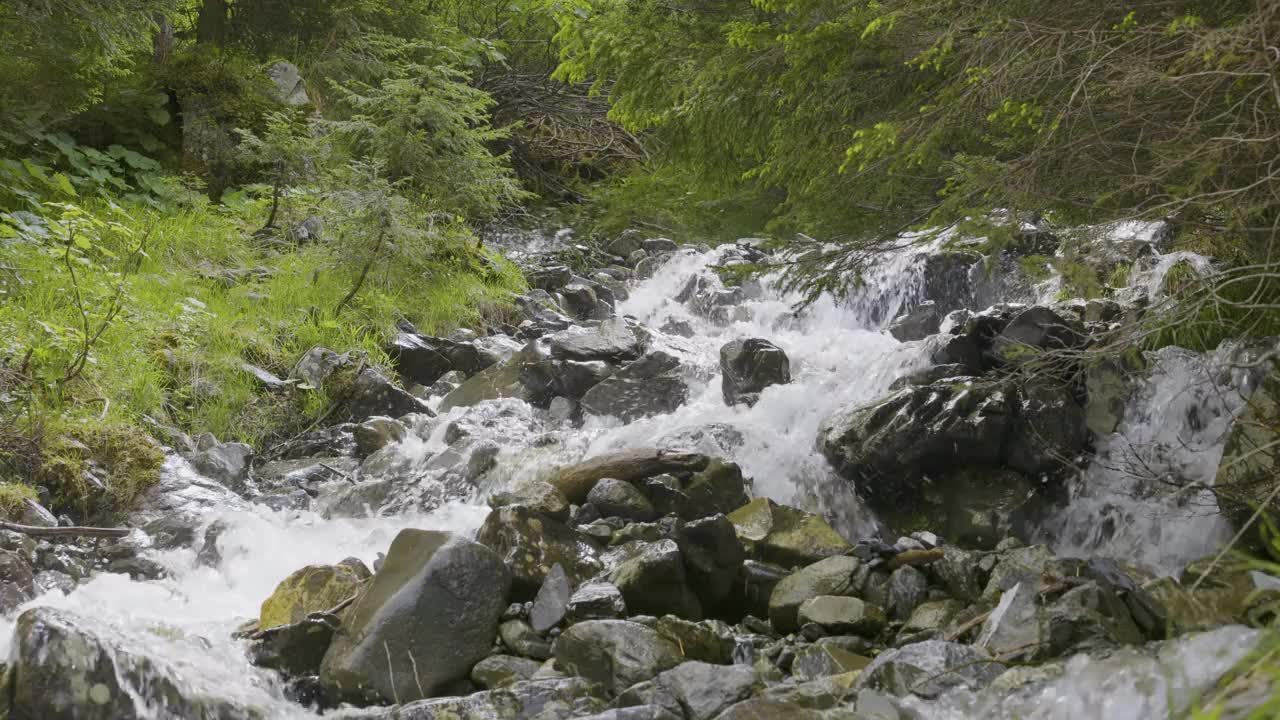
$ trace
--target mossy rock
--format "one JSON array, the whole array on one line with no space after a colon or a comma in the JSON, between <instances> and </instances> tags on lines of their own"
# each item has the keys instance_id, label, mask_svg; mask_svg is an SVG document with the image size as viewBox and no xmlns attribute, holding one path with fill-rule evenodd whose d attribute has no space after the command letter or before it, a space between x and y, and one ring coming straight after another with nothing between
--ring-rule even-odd
<instances>
[{"instance_id":1,"label":"mossy rock","mask_svg":"<svg viewBox=\"0 0 1280 720\"><path fill-rule=\"evenodd\" d=\"M270 628L300 622L310 613L328 611L356 594L371 575L368 569L359 560L348 560L336 565L311 565L296 571L279 584L271 596L262 604L259 623L261 628Z\"/></svg>"},{"instance_id":2,"label":"mossy rock","mask_svg":"<svg viewBox=\"0 0 1280 720\"><path fill-rule=\"evenodd\" d=\"M89 422L82 425L71 425L51 434L42 451L41 466L38 482L50 490L53 512L70 513L89 523L111 524L132 509L143 493L158 482L165 457L160 445L141 428L125 424L105 424Z\"/></svg>"},{"instance_id":3,"label":"mossy rock","mask_svg":"<svg viewBox=\"0 0 1280 720\"><path fill-rule=\"evenodd\" d=\"M786 506L779 505L766 498L758 498L729 514L728 519L732 522L739 537L747 548L749 554L757 559L790 567L807 565L825 558L843 554L852 548L849 542L819 516Z\"/></svg>"}]
</instances>

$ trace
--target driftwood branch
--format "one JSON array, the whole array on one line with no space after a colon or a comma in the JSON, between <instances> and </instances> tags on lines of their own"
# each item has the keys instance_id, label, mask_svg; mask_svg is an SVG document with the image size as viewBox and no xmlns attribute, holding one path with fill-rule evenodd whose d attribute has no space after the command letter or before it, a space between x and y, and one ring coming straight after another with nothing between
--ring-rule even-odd
<instances>
[{"instance_id":1,"label":"driftwood branch","mask_svg":"<svg viewBox=\"0 0 1280 720\"><path fill-rule=\"evenodd\" d=\"M19 533L34 537L81 537L120 538L128 536L133 530L129 528L104 528L77 526L59 527L44 527L23 525L0 520L0 529Z\"/></svg>"}]
</instances>

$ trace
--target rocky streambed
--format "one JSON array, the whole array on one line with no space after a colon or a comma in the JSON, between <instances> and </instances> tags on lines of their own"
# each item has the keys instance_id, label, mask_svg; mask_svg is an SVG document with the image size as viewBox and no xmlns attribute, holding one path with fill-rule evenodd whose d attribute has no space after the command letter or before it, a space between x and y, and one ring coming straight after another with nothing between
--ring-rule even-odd
<instances>
[{"instance_id":1,"label":"rocky streambed","mask_svg":"<svg viewBox=\"0 0 1280 720\"><path fill-rule=\"evenodd\" d=\"M1158 226L1121 225L1095 233L1097 261L1127 268L1128 282L1100 300L1061 300L1057 279L1026 274L1023 259L1067 246L1044 228L1024 228L1024 241L996 258L907 237L851 299L824 298L801 311L767 279L728 286L717 270L766 258L754 240L711 250L625 233L582 274L563 264L565 236L521 257L533 287L512 326L429 338L408 327L387 347L394 373L319 347L298 361L296 378L345 398L329 423L264 454L210 437L175 438L163 478L134 519L139 530L125 540L56 542L0 533L8 659L3 701L11 718L286 718L672 720L1165 717L1183 712L1253 651L1276 580L1214 557L1241 521L1248 494L1208 490L1240 444L1238 418L1258 410L1246 401L1269 386L1256 357L1268 348L1229 345L1204 356L1170 347L1129 364L1089 354L1121 321L1147 312L1172 261ZM1245 687L1233 708L1267 688Z\"/></svg>"}]
</instances>

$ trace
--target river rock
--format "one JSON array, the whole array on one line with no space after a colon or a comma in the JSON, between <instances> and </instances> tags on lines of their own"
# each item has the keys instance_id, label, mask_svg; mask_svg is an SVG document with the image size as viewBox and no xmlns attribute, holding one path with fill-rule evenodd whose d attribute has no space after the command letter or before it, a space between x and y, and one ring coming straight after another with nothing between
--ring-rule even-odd
<instances>
[{"instance_id":1,"label":"river rock","mask_svg":"<svg viewBox=\"0 0 1280 720\"><path fill-rule=\"evenodd\" d=\"M1078 455L1082 453L1088 440L1088 430L1084 408L1077 402L1069 388L1051 380L1023 384L1017 396L1018 409L1007 443L1005 461L1008 466L1031 477L1054 473L1071 465Z\"/></svg>"},{"instance_id":2,"label":"river rock","mask_svg":"<svg viewBox=\"0 0 1280 720\"><path fill-rule=\"evenodd\" d=\"M314 347L309 350L301 357L291 373L292 377L301 380L315 388L323 387L325 383L334 372L348 366L352 363L350 355L345 353L341 354L324 347Z\"/></svg>"},{"instance_id":3,"label":"river rock","mask_svg":"<svg viewBox=\"0 0 1280 720\"><path fill-rule=\"evenodd\" d=\"M755 671L751 667L718 665L701 662L685 662L658 675L654 682L662 690L675 699L687 720L711 720L727 707L750 697L758 681Z\"/></svg>"},{"instance_id":4,"label":"river rock","mask_svg":"<svg viewBox=\"0 0 1280 720\"><path fill-rule=\"evenodd\" d=\"M724 515L715 515L684 524L678 531L676 541L679 545L690 584L705 611L714 612L728 597L740 575L745 557L745 551L732 523Z\"/></svg>"},{"instance_id":5,"label":"river rock","mask_svg":"<svg viewBox=\"0 0 1280 720\"><path fill-rule=\"evenodd\" d=\"M835 469L856 483L877 509L910 506L919 494L922 476L940 476L958 467L1001 466L1006 437L1015 413L1014 395L1005 384L991 382L955 383L944 381L930 385L904 388L881 400L839 411L826 421L820 431L820 447Z\"/></svg>"},{"instance_id":6,"label":"river rock","mask_svg":"<svg viewBox=\"0 0 1280 720\"><path fill-rule=\"evenodd\" d=\"M612 583L602 582L589 582L578 588L569 599L566 611L566 619L569 624L593 620L607 620L624 618L627 614L627 608L621 591Z\"/></svg>"},{"instance_id":7,"label":"river rock","mask_svg":"<svg viewBox=\"0 0 1280 720\"><path fill-rule=\"evenodd\" d=\"M617 517L636 522L646 522L655 519L656 513L653 504L632 483L612 478L604 478L597 482L587 496L587 501L596 507L602 517Z\"/></svg>"},{"instance_id":8,"label":"river rock","mask_svg":"<svg viewBox=\"0 0 1280 720\"><path fill-rule=\"evenodd\" d=\"M1047 642L1037 596L1037 587L1029 582L1020 582L1002 594L999 602L983 624L975 646L986 651L995 657L1008 661L1033 658L1044 651Z\"/></svg>"},{"instance_id":9,"label":"river rock","mask_svg":"<svg viewBox=\"0 0 1280 720\"><path fill-rule=\"evenodd\" d=\"M791 382L790 361L783 350L767 340L752 338L731 341L720 348L720 367L722 375L722 393L726 405L745 404L749 406L755 404L761 391L772 385L785 384Z\"/></svg>"},{"instance_id":10,"label":"river rock","mask_svg":"<svg viewBox=\"0 0 1280 720\"><path fill-rule=\"evenodd\" d=\"M728 514L745 506L750 498L751 483L744 476L739 465L716 458L711 460L705 468L697 472L684 483L681 491L688 500L679 507L681 518L692 520L718 514Z\"/></svg>"},{"instance_id":11,"label":"river rock","mask_svg":"<svg viewBox=\"0 0 1280 720\"><path fill-rule=\"evenodd\" d=\"M584 411L593 415L615 417L627 422L649 416L671 413L684 404L688 397L689 390L680 361L674 356L661 351L651 351L639 359L627 364L607 379L593 387L583 395L581 402Z\"/></svg>"},{"instance_id":12,"label":"river rock","mask_svg":"<svg viewBox=\"0 0 1280 720\"><path fill-rule=\"evenodd\" d=\"M601 711L606 707L597 685L575 678L556 679L540 679L516 682L501 688L459 697L448 697L419 701L402 705L394 709L390 717L378 717L373 720L527 720L578 717Z\"/></svg>"},{"instance_id":13,"label":"river rock","mask_svg":"<svg viewBox=\"0 0 1280 720\"><path fill-rule=\"evenodd\" d=\"M238 494L244 494L249 490L251 469L255 454L253 448L243 443L234 442L230 443L220 443L191 455L189 459L193 467L206 476L215 480Z\"/></svg>"},{"instance_id":14,"label":"river rock","mask_svg":"<svg viewBox=\"0 0 1280 720\"><path fill-rule=\"evenodd\" d=\"M483 350L471 343L409 333L400 333L388 345L385 350L395 369L404 380L430 387L449 371L459 371L468 377L496 363L499 359L494 354Z\"/></svg>"},{"instance_id":15,"label":"river rock","mask_svg":"<svg viewBox=\"0 0 1280 720\"><path fill-rule=\"evenodd\" d=\"M530 612L530 623L536 632L544 632L559 624L568 611L568 605L572 595L572 585L562 566L555 564L547 575L535 599Z\"/></svg>"},{"instance_id":16,"label":"river rock","mask_svg":"<svg viewBox=\"0 0 1280 720\"><path fill-rule=\"evenodd\" d=\"M554 291L567 285L572 277L572 271L565 265L550 265L535 269L526 273L529 286L546 291Z\"/></svg>"},{"instance_id":17,"label":"river rock","mask_svg":"<svg viewBox=\"0 0 1280 720\"><path fill-rule=\"evenodd\" d=\"M797 704L769 698L752 698L736 704L723 711L715 720L823 720L826 716L821 712L809 709Z\"/></svg>"},{"instance_id":18,"label":"river rock","mask_svg":"<svg viewBox=\"0 0 1280 720\"><path fill-rule=\"evenodd\" d=\"M887 621L883 610L877 606L854 597L826 595L820 595L804 601L798 609L797 621L800 626L812 623L833 635L843 635L850 634L873 638L883 629Z\"/></svg>"},{"instance_id":19,"label":"river rock","mask_svg":"<svg viewBox=\"0 0 1280 720\"><path fill-rule=\"evenodd\" d=\"M7 551L0 551L0 612L11 613L24 603L36 598L36 589L35 574L30 561L19 552Z\"/></svg>"},{"instance_id":20,"label":"river rock","mask_svg":"<svg viewBox=\"0 0 1280 720\"><path fill-rule=\"evenodd\" d=\"M367 567L359 560L351 559L335 565L311 565L296 571L279 584L273 593L262 603L259 620L259 624L263 629L300 622L312 613L327 611L356 595L372 575Z\"/></svg>"},{"instance_id":21,"label":"river rock","mask_svg":"<svg viewBox=\"0 0 1280 720\"><path fill-rule=\"evenodd\" d=\"M852 549L851 545L821 517L793 508L780 505L767 498L759 498L727 515L752 557L790 567L802 566L824 558L842 554Z\"/></svg>"},{"instance_id":22,"label":"river rock","mask_svg":"<svg viewBox=\"0 0 1280 720\"><path fill-rule=\"evenodd\" d=\"M550 356L558 360L621 362L638 359L643 352L645 345L642 335L637 333L622 317L603 321L595 328L574 327L549 337Z\"/></svg>"},{"instance_id":23,"label":"river rock","mask_svg":"<svg viewBox=\"0 0 1280 720\"><path fill-rule=\"evenodd\" d=\"M921 303L911 310L895 319L889 326L889 331L892 336L901 342L916 341L939 332L942 319L942 314L936 302L926 301Z\"/></svg>"},{"instance_id":24,"label":"river rock","mask_svg":"<svg viewBox=\"0 0 1280 720\"><path fill-rule=\"evenodd\" d=\"M702 610L698 598L690 588L682 556L676 543L670 539L651 543L638 542L628 546L631 557L621 563L608 578L622 593L629 611L634 614L648 614L659 616L670 614L694 620L702 618Z\"/></svg>"},{"instance_id":25,"label":"river rock","mask_svg":"<svg viewBox=\"0 0 1280 720\"><path fill-rule=\"evenodd\" d=\"M504 646L517 655L538 660L546 660L552 656L551 644L527 622L519 618L503 621L499 627L499 636Z\"/></svg>"},{"instance_id":26,"label":"river rock","mask_svg":"<svg viewBox=\"0 0 1280 720\"><path fill-rule=\"evenodd\" d=\"M434 414L425 402L396 386L376 368L368 367L361 371L352 384L347 396L346 409L352 420L359 421L374 416L387 416L396 418L412 413Z\"/></svg>"},{"instance_id":27,"label":"river rock","mask_svg":"<svg viewBox=\"0 0 1280 720\"><path fill-rule=\"evenodd\" d=\"M288 677L318 676L323 658L340 623L339 616L326 613L314 613L295 623L268 628L255 633L251 638L249 654L254 665L279 671Z\"/></svg>"},{"instance_id":28,"label":"river rock","mask_svg":"<svg viewBox=\"0 0 1280 720\"><path fill-rule=\"evenodd\" d=\"M570 515L570 505L563 495L558 489L546 482L533 482L518 486L514 490L497 493L489 498L490 507L520 506L559 522L568 522Z\"/></svg>"},{"instance_id":29,"label":"river rock","mask_svg":"<svg viewBox=\"0 0 1280 720\"><path fill-rule=\"evenodd\" d=\"M862 562L853 557L838 555L813 563L779 581L768 599L768 613L771 624L780 633L796 632L800 626L798 615L800 607L807 601L820 596L852 596L860 594L866 575Z\"/></svg>"},{"instance_id":30,"label":"river rock","mask_svg":"<svg viewBox=\"0 0 1280 720\"><path fill-rule=\"evenodd\" d=\"M400 442L408 436L409 430L404 424L397 420L387 417L372 417L354 426L353 434L356 444L356 452L359 457L367 458L385 447Z\"/></svg>"},{"instance_id":31,"label":"river rock","mask_svg":"<svg viewBox=\"0 0 1280 720\"><path fill-rule=\"evenodd\" d=\"M916 608L927 599L929 590L927 579L921 571L909 565L895 569L890 576L887 591L887 603L886 610L893 619L903 621L909 618Z\"/></svg>"},{"instance_id":32,"label":"river rock","mask_svg":"<svg viewBox=\"0 0 1280 720\"><path fill-rule=\"evenodd\" d=\"M654 630L638 623L619 620L594 620L575 624L563 632L556 641L553 649L557 664L568 672L600 684L611 694L616 694L636 684L653 678L662 672L678 665L682 660L679 648L673 643L663 638Z\"/></svg>"},{"instance_id":33,"label":"river rock","mask_svg":"<svg viewBox=\"0 0 1280 720\"><path fill-rule=\"evenodd\" d=\"M542 662L506 655L492 655L482 660L473 667L469 678L478 686L486 690L492 690L508 686L520 681L529 680L542 666Z\"/></svg>"},{"instance_id":34,"label":"river rock","mask_svg":"<svg viewBox=\"0 0 1280 720\"><path fill-rule=\"evenodd\" d=\"M583 503L596 482L604 478L614 478L633 483L651 477L667 473L699 471L707 467L711 460L708 456L694 453L646 448L638 448L595 457L577 464L558 469L547 481L561 491L570 503Z\"/></svg>"},{"instance_id":35,"label":"river rock","mask_svg":"<svg viewBox=\"0 0 1280 720\"><path fill-rule=\"evenodd\" d=\"M1013 318L994 341L993 352L1006 362L1016 362L1036 355L1043 351L1077 348L1086 338L1076 323L1067 320L1053 310L1043 306L1032 306L1022 311Z\"/></svg>"},{"instance_id":36,"label":"river rock","mask_svg":"<svg viewBox=\"0 0 1280 720\"><path fill-rule=\"evenodd\" d=\"M17 618L6 676L6 715L14 720L114 720L149 717L189 718L193 720L264 720L262 713L239 707L215 695L217 687L193 686L183 673L161 661L100 624L54 608L40 607L26 611ZM201 651L193 642L189 652Z\"/></svg>"},{"instance_id":37,"label":"river rock","mask_svg":"<svg viewBox=\"0 0 1280 720\"><path fill-rule=\"evenodd\" d=\"M345 696L375 696L383 700L405 702L430 696L441 688L468 676L474 665L488 654L498 629L498 619L507 605L511 578L501 559L490 549L455 535L434 531L402 530L395 538L378 572L347 612L346 619L325 656L321 669L321 683Z\"/></svg>"},{"instance_id":38,"label":"river rock","mask_svg":"<svg viewBox=\"0 0 1280 720\"><path fill-rule=\"evenodd\" d=\"M878 689L901 697L912 694L925 698L935 698L955 688L979 690L991 683L1005 668L980 651L969 646L937 640L932 640L889 650L879 655L861 672L856 687Z\"/></svg>"},{"instance_id":39,"label":"river rock","mask_svg":"<svg viewBox=\"0 0 1280 720\"><path fill-rule=\"evenodd\" d=\"M871 663L871 659L864 656L852 653L830 644L815 644L798 647L791 668L792 674L801 681L807 681L852 673L857 673L865 668Z\"/></svg>"},{"instance_id":40,"label":"river rock","mask_svg":"<svg viewBox=\"0 0 1280 720\"><path fill-rule=\"evenodd\" d=\"M597 549L566 525L521 506L496 508L489 514L477 535L477 541L496 552L510 569L513 580L513 595L518 600L533 600L553 566L560 564L572 585L577 585L594 576L602 568L597 556Z\"/></svg>"}]
</instances>

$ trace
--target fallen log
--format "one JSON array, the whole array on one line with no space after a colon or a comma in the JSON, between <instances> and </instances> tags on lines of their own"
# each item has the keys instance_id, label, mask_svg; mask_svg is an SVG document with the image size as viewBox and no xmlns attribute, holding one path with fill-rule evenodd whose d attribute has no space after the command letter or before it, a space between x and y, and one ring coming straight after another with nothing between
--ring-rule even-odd
<instances>
[{"instance_id":1,"label":"fallen log","mask_svg":"<svg viewBox=\"0 0 1280 720\"><path fill-rule=\"evenodd\" d=\"M104 528L79 526L51 527L28 526L0 520L0 529L23 534L34 537L80 537L119 538L126 537L132 532L132 528Z\"/></svg>"}]
</instances>

